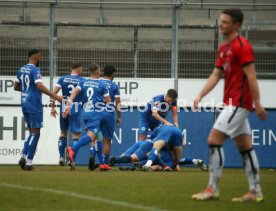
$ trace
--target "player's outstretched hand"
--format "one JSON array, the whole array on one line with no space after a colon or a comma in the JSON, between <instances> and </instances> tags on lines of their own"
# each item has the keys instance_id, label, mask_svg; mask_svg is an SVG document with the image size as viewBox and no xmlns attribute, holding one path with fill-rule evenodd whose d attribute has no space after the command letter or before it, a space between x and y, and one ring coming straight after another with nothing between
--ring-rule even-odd
<instances>
[{"instance_id":1,"label":"player's outstretched hand","mask_svg":"<svg viewBox=\"0 0 276 211\"><path fill-rule=\"evenodd\" d=\"M193 104L192 106L195 111L199 110L198 109L199 102L201 101L201 97L198 96L194 99Z\"/></svg>"},{"instance_id":2,"label":"player's outstretched hand","mask_svg":"<svg viewBox=\"0 0 276 211\"><path fill-rule=\"evenodd\" d=\"M64 118L68 118L67 117L70 113L70 106L66 106L64 112L62 113L62 117Z\"/></svg>"},{"instance_id":3,"label":"player's outstretched hand","mask_svg":"<svg viewBox=\"0 0 276 211\"><path fill-rule=\"evenodd\" d=\"M264 120L267 118L267 113L261 104L257 104L255 105L256 113L259 119Z\"/></svg>"},{"instance_id":4,"label":"player's outstretched hand","mask_svg":"<svg viewBox=\"0 0 276 211\"><path fill-rule=\"evenodd\" d=\"M56 118L57 114L58 114L55 108L51 108L51 110L50 115L55 118Z\"/></svg>"}]
</instances>

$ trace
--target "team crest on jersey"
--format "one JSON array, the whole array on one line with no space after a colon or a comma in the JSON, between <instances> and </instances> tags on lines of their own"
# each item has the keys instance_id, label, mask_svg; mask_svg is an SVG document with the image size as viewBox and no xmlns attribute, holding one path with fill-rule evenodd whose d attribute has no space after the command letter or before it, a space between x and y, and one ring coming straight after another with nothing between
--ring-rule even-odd
<instances>
[{"instance_id":1,"label":"team crest on jersey","mask_svg":"<svg viewBox=\"0 0 276 211\"><path fill-rule=\"evenodd\" d=\"M144 127L141 128L142 131L146 131L146 128Z\"/></svg>"}]
</instances>

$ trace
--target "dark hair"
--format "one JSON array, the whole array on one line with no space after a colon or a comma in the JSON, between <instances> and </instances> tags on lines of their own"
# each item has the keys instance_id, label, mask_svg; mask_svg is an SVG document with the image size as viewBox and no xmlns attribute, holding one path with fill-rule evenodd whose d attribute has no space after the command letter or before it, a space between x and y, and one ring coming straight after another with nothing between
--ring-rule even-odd
<instances>
[{"instance_id":1,"label":"dark hair","mask_svg":"<svg viewBox=\"0 0 276 211\"><path fill-rule=\"evenodd\" d=\"M114 66L110 65L106 65L104 68L104 72L103 70L104 74L104 76L110 77L113 76L114 72L116 72L116 70Z\"/></svg>"},{"instance_id":2,"label":"dark hair","mask_svg":"<svg viewBox=\"0 0 276 211\"><path fill-rule=\"evenodd\" d=\"M29 58L38 53L39 53L41 52L37 49L31 49L28 53Z\"/></svg>"},{"instance_id":3,"label":"dark hair","mask_svg":"<svg viewBox=\"0 0 276 211\"><path fill-rule=\"evenodd\" d=\"M100 68L100 66L96 63L92 63L91 65L90 63L88 70L89 68L89 70L92 74Z\"/></svg>"},{"instance_id":4,"label":"dark hair","mask_svg":"<svg viewBox=\"0 0 276 211\"><path fill-rule=\"evenodd\" d=\"M81 62L74 61L73 63L72 61L71 68L71 69L75 69L83 66Z\"/></svg>"},{"instance_id":5,"label":"dark hair","mask_svg":"<svg viewBox=\"0 0 276 211\"><path fill-rule=\"evenodd\" d=\"M171 98L173 99L177 99L178 98L178 94L176 90L174 89L170 89L168 90L166 95Z\"/></svg>"},{"instance_id":6,"label":"dark hair","mask_svg":"<svg viewBox=\"0 0 276 211\"><path fill-rule=\"evenodd\" d=\"M232 8L228 9L225 9L220 13L228 15L232 18L232 22L234 23L238 23L237 22L241 24L242 25L244 17L244 16L241 10L236 8Z\"/></svg>"}]
</instances>

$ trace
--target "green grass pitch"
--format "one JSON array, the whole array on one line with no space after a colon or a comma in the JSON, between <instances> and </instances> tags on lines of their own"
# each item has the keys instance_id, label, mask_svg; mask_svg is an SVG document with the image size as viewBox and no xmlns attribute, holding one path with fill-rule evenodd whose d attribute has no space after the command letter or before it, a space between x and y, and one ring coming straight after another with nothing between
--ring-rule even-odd
<instances>
[{"instance_id":1,"label":"green grass pitch","mask_svg":"<svg viewBox=\"0 0 276 211\"><path fill-rule=\"evenodd\" d=\"M66 167L50 166L37 166L34 172L25 172L20 170L18 166L0 166L0 210L158 210L230 210L240 210L244 211L249 210L276 210L276 171L265 169L261 169L261 182L265 199L263 203L250 203L236 204L231 202L231 198L239 196L247 191L247 183L244 174L243 169L225 169L220 184L220 199L216 201L200 202L194 201L190 198L192 194L202 190L208 182L208 173L202 172L198 169L194 168L182 168L180 172L122 172L115 168L110 172L88 171L86 167L78 167L77 171L73 172Z\"/></svg>"}]
</instances>

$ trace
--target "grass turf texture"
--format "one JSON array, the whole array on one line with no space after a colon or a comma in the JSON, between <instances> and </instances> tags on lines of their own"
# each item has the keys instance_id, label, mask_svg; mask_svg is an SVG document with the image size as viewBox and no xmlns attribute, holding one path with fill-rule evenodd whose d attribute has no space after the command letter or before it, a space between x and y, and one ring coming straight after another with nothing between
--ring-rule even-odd
<instances>
[{"instance_id":1,"label":"grass turf texture","mask_svg":"<svg viewBox=\"0 0 276 211\"><path fill-rule=\"evenodd\" d=\"M199 202L191 200L191 195L202 190L208 182L208 173L202 172L198 169L192 168L185 168L178 172L122 172L115 168L111 172L88 171L86 167L78 167L77 171L73 172L66 167L50 166L37 166L34 172L25 172L20 170L18 166L0 166L0 210L78 210L137 210L141 209L148 210L151 208L158 210L248 210L276 210L276 171L265 169L261 170L261 182L264 194L264 203L250 203L236 204L231 202L232 197L239 196L247 191L247 184L244 174L243 169L225 169L220 184L221 195L218 201ZM102 201L103 199L112 200L113 204ZM72 192L76 193L76 195L68 195ZM101 201L97 201L95 197L99 197ZM142 207L132 207L138 205ZM122 202L126 204L117 204Z\"/></svg>"}]
</instances>

